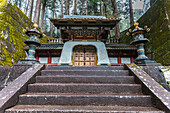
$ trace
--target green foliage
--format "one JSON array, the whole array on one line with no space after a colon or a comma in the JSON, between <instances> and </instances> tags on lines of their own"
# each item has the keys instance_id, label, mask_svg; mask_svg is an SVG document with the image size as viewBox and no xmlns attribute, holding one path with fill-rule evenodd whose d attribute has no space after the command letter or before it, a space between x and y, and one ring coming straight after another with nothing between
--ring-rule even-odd
<instances>
[{"instance_id":1,"label":"green foliage","mask_svg":"<svg viewBox=\"0 0 170 113\"><path fill-rule=\"evenodd\" d=\"M89 0L88 5L88 14L91 15L100 15L100 10L98 9L99 5L99 3L98 5L99 0ZM83 6L83 3L82 4ZM84 9L85 9L85 8L84 7ZM81 12L81 9L80 10Z\"/></svg>"},{"instance_id":2,"label":"green foliage","mask_svg":"<svg viewBox=\"0 0 170 113\"><path fill-rule=\"evenodd\" d=\"M58 4L60 3L55 0L47 0L47 4L46 7L47 7L51 10L53 10L54 6L57 10L58 9L60 5Z\"/></svg>"}]
</instances>

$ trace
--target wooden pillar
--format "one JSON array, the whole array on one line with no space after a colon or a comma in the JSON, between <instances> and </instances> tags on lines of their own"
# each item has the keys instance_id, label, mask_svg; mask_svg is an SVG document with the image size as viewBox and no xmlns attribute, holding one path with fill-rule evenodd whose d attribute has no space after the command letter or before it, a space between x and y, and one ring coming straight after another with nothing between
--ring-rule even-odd
<instances>
[{"instance_id":1,"label":"wooden pillar","mask_svg":"<svg viewBox=\"0 0 170 113\"><path fill-rule=\"evenodd\" d=\"M51 64L51 58L50 51L48 51L48 64Z\"/></svg>"},{"instance_id":2,"label":"wooden pillar","mask_svg":"<svg viewBox=\"0 0 170 113\"><path fill-rule=\"evenodd\" d=\"M118 56L118 64L121 64L121 58L122 57Z\"/></svg>"},{"instance_id":3,"label":"wooden pillar","mask_svg":"<svg viewBox=\"0 0 170 113\"><path fill-rule=\"evenodd\" d=\"M131 63L135 60L133 59L135 58L131 57Z\"/></svg>"},{"instance_id":4,"label":"wooden pillar","mask_svg":"<svg viewBox=\"0 0 170 113\"><path fill-rule=\"evenodd\" d=\"M99 35L97 35L97 40L99 40Z\"/></svg>"},{"instance_id":5,"label":"wooden pillar","mask_svg":"<svg viewBox=\"0 0 170 113\"><path fill-rule=\"evenodd\" d=\"M73 35L71 35L71 41L73 39Z\"/></svg>"},{"instance_id":6,"label":"wooden pillar","mask_svg":"<svg viewBox=\"0 0 170 113\"><path fill-rule=\"evenodd\" d=\"M39 57L37 56L36 55L36 60L39 61Z\"/></svg>"},{"instance_id":7,"label":"wooden pillar","mask_svg":"<svg viewBox=\"0 0 170 113\"><path fill-rule=\"evenodd\" d=\"M39 58L37 52L36 55L36 60L39 61Z\"/></svg>"},{"instance_id":8,"label":"wooden pillar","mask_svg":"<svg viewBox=\"0 0 170 113\"><path fill-rule=\"evenodd\" d=\"M48 64L51 64L51 56L49 56L48 59Z\"/></svg>"},{"instance_id":9,"label":"wooden pillar","mask_svg":"<svg viewBox=\"0 0 170 113\"><path fill-rule=\"evenodd\" d=\"M118 64L121 64L121 52L120 50L118 57Z\"/></svg>"},{"instance_id":10,"label":"wooden pillar","mask_svg":"<svg viewBox=\"0 0 170 113\"><path fill-rule=\"evenodd\" d=\"M134 63L132 62L136 59L135 55L136 57L135 52L135 51L132 52L131 63Z\"/></svg>"}]
</instances>

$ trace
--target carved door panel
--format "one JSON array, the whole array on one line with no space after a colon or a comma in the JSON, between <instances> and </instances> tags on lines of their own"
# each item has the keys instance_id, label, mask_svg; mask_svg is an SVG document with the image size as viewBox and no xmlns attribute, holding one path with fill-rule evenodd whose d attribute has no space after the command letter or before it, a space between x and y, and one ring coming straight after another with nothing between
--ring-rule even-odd
<instances>
[{"instance_id":1,"label":"carved door panel","mask_svg":"<svg viewBox=\"0 0 170 113\"><path fill-rule=\"evenodd\" d=\"M78 48L77 46L74 50L73 56L74 54L74 66L84 66L84 49L78 46Z\"/></svg>"},{"instance_id":2,"label":"carved door panel","mask_svg":"<svg viewBox=\"0 0 170 113\"><path fill-rule=\"evenodd\" d=\"M85 66L96 66L96 52L94 47L89 47L85 48Z\"/></svg>"},{"instance_id":3,"label":"carved door panel","mask_svg":"<svg viewBox=\"0 0 170 113\"><path fill-rule=\"evenodd\" d=\"M96 51L95 47L91 46L76 46L78 47L74 48L73 57L74 55L73 60L73 66L96 66Z\"/></svg>"}]
</instances>

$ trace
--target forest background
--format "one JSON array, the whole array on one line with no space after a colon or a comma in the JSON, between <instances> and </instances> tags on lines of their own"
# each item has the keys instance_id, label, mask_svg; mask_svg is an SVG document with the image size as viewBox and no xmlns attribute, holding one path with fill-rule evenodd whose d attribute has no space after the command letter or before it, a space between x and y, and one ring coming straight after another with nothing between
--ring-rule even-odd
<instances>
[{"instance_id":1,"label":"forest background","mask_svg":"<svg viewBox=\"0 0 170 113\"><path fill-rule=\"evenodd\" d=\"M63 18L64 15L80 15L101 16L105 16L108 18L120 18L121 20L119 24L110 32L110 36L107 37L109 38L113 37L118 38L120 38L120 32L124 31L125 30L134 24L134 22L138 20L149 8L155 1L156 0L105 0L13 0L18 7L35 23L37 23L43 32L48 36L57 36L61 37L60 34L59 30L56 29L50 21L49 18Z\"/></svg>"},{"instance_id":2,"label":"forest background","mask_svg":"<svg viewBox=\"0 0 170 113\"><path fill-rule=\"evenodd\" d=\"M152 30L144 36L150 40L145 46L146 54L150 59L153 59L160 63L164 65L169 65L170 53L169 49L170 47L170 42L169 38L170 34L170 20L169 22L170 14L170 5L169 0L107 0L2 0L5 1L9 1L2 7L0 7L0 53L0 65L5 66L11 66L19 61L24 59L27 55L24 50L24 41L29 38L23 33L23 29L32 28L33 22L38 24L40 28L47 36L39 40L42 43L47 43L47 39L51 37L55 37L59 36L61 40L60 30L55 28L51 22L49 18L61 18L65 15L78 15L101 16L105 16L108 18L119 18L122 20L116 26L113 30L111 30L107 40L107 44L114 43L120 43L129 44L134 39L127 36L126 33L130 27L136 21L140 22L140 27L144 27L146 25ZM57 42L62 44L62 41Z\"/></svg>"}]
</instances>

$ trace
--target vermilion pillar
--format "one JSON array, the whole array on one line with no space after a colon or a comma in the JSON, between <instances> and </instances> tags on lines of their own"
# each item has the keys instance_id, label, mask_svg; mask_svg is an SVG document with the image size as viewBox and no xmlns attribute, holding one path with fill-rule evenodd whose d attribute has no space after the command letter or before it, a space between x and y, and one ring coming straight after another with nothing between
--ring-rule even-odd
<instances>
[{"instance_id":1,"label":"vermilion pillar","mask_svg":"<svg viewBox=\"0 0 170 113\"><path fill-rule=\"evenodd\" d=\"M97 40L99 40L99 35L97 35Z\"/></svg>"},{"instance_id":2,"label":"vermilion pillar","mask_svg":"<svg viewBox=\"0 0 170 113\"><path fill-rule=\"evenodd\" d=\"M135 58L131 57L131 63L135 60L133 59Z\"/></svg>"},{"instance_id":3,"label":"vermilion pillar","mask_svg":"<svg viewBox=\"0 0 170 113\"><path fill-rule=\"evenodd\" d=\"M73 35L71 35L71 41L73 39Z\"/></svg>"},{"instance_id":4,"label":"vermilion pillar","mask_svg":"<svg viewBox=\"0 0 170 113\"><path fill-rule=\"evenodd\" d=\"M121 58L122 57L118 56L118 64L121 64Z\"/></svg>"},{"instance_id":5,"label":"vermilion pillar","mask_svg":"<svg viewBox=\"0 0 170 113\"><path fill-rule=\"evenodd\" d=\"M39 61L39 58L36 52L36 60Z\"/></svg>"},{"instance_id":6,"label":"vermilion pillar","mask_svg":"<svg viewBox=\"0 0 170 113\"><path fill-rule=\"evenodd\" d=\"M39 61L39 57L37 56L36 55L36 60Z\"/></svg>"},{"instance_id":7,"label":"vermilion pillar","mask_svg":"<svg viewBox=\"0 0 170 113\"><path fill-rule=\"evenodd\" d=\"M51 57L49 55L48 60L48 64L51 64Z\"/></svg>"},{"instance_id":8,"label":"vermilion pillar","mask_svg":"<svg viewBox=\"0 0 170 113\"><path fill-rule=\"evenodd\" d=\"M120 50L118 57L118 64L121 64L121 58L120 55L121 57L121 52Z\"/></svg>"},{"instance_id":9,"label":"vermilion pillar","mask_svg":"<svg viewBox=\"0 0 170 113\"><path fill-rule=\"evenodd\" d=\"M51 64L51 56L49 50L48 53L48 64Z\"/></svg>"}]
</instances>

